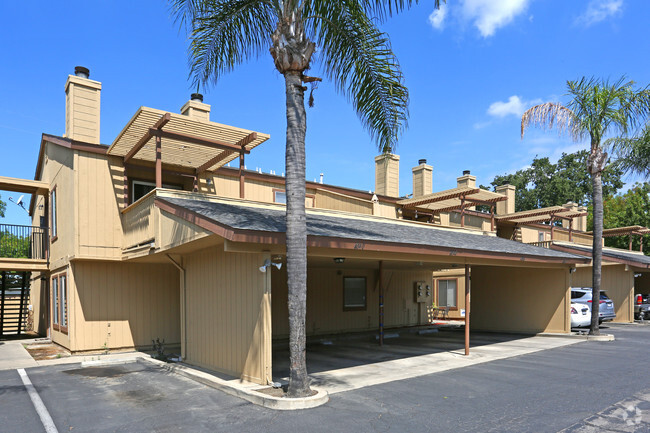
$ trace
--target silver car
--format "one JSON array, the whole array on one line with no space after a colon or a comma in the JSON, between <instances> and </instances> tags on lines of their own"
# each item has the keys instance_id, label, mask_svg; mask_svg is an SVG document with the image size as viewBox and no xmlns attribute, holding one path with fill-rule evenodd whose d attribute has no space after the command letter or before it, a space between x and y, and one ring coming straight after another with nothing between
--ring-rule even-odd
<instances>
[{"instance_id":1,"label":"silver car","mask_svg":"<svg viewBox=\"0 0 650 433\"><path fill-rule=\"evenodd\" d=\"M605 292L601 290L600 294L599 313L599 323L606 321L611 321L616 318L615 309L613 301L607 296ZM588 287L583 288L571 288L571 302L583 304L589 306L591 309L592 303L592 288Z\"/></svg>"}]
</instances>

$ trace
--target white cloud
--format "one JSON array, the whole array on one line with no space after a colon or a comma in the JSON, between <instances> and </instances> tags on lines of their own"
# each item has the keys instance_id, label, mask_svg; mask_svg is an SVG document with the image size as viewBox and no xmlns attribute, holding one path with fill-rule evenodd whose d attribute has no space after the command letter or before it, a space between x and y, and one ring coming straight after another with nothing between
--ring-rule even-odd
<instances>
[{"instance_id":1,"label":"white cloud","mask_svg":"<svg viewBox=\"0 0 650 433\"><path fill-rule=\"evenodd\" d=\"M447 8L446 4L442 4L439 9L435 9L429 16L429 22L434 29L441 30L444 28L444 21L447 14Z\"/></svg>"},{"instance_id":2,"label":"white cloud","mask_svg":"<svg viewBox=\"0 0 650 433\"><path fill-rule=\"evenodd\" d=\"M516 16L524 12L531 0L464 0L461 5L462 9L462 13L465 19L472 21L484 38L494 35L495 31L513 21Z\"/></svg>"},{"instance_id":3,"label":"white cloud","mask_svg":"<svg viewBox=\"0 0 650 433\"><path fill-rule=\"evenodd\" d=\"M586 11L576 19L576 23L581 24L587 27L600 22L610 17L616 16L622 12L623 0L591 0L588 5Z\"/></svg>"},{"instance_id":4,"label":"white cloud","mask_svg":"<svg viewBox=\"0 0 650 433\"><path fill-rule=\"evenodd\" d=\"M516 95L512 95L514 96L510 96L507 102L498 101L491 104L488 109L487 112L489 115L502 118L510 115L521 116L528 106L529 104L522 101L520 97Z\"/></svg>"}]
</instances>

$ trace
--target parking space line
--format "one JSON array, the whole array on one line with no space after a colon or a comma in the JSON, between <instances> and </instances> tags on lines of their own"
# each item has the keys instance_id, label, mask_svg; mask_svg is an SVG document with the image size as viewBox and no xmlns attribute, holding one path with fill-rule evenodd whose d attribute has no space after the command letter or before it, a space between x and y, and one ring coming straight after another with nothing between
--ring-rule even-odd
<instances>
[{"instance_id":1,"label":"parking space line","mask_svg":"<svg viewBox=\"0 0 650 433\"><path fill-rule=\"evenodd\" d=\"M34 406L47 433L59 433L48 411L33 385L24 369L17 369L18 374L19 374L24 385Z\"/></svg>"}]
</instances>

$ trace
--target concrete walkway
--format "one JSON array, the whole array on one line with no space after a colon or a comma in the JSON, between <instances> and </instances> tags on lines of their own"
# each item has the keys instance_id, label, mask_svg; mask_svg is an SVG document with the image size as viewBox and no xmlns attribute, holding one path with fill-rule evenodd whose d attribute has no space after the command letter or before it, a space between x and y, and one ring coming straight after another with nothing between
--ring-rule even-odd
<instances>
[{"instance_id":1,"label":"concrete walkway","mask_svg":"<svg viewBox=\"0 0 650 433\"><path fill-rule=\"evenodd\" d=\"M319 372L311 374L313 385L332 394L395 381L422 376L439 372L522 355L579 343L586 340L569 337L532 336L500 342L492 342L472 347L469 357L464 355L464 350L455 350L434 353L381 362L359 365L351 367Z\"/></svg>"}]
</instances>

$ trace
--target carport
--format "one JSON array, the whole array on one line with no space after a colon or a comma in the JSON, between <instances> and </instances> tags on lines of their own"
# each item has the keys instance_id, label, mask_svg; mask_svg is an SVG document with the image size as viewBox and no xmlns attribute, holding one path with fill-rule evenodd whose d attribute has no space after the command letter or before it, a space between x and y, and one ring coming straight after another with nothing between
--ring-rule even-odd
<instances>
[{"instance_id":1,"label":"carport","mask_svg":"<svg viewBox=\"0 0 650 433\"><path fill-rule=\"evenodd\" d=\"M384 330L400 327L416 327L430 324L433 297L432 276L434 271L453 268L462 270L473 284L465 284L465 354L469 353L470 292L474 289L476 299L472 308L472 318L480 329L532 333L548 331L569 333L569 269L590 260L579 256L511 241L478 231L435 227L429 224L321 210L309 210L307 214L308 246L308 298L306 329L309 336L375 331L378 337L374 345L381 346ZM263 382L271 379L271 340L278 342L288 335L286 271L269 265L284 263L285 210L282 206L252 203L229 199L207 197L199 199L170 194L156 198L156 205L168 216L187 221L218 236L213 263L230 263L228 281L202 278L197 274L209 264L186 267L186 280L195 279L215 291L223 290L221 286L246 290L250 284L261 284L259 295L252 296L253 304L241 298L231 305L227 294L215 308L237 315L236 309L245 308L252 322L239 329L211 329L217 333L231 333L231 337L219 336L220 341L234 341L244 345L241 360L258 374L247 379ZM232 368L222 368L209 352L196 364L231 374L240 372ZM192 301L203 308L198 313L217 314L217 310L206 309L206 298L188 284L188 292L200 296ZM187 339L206 341L204 336L191 334L205 331L203 326L187 331ZM539 315L521 315L518 311L532 307L544 312ZM253 367L259 354L263 354L263 368ZM249 338L241 334L241 329L250 329ZM204 262L207 252L198 254ZM192 355L188 349L188 362L192 363ZM244 273L238 278L234 273Z\"/></svg>"}]
</instances>

